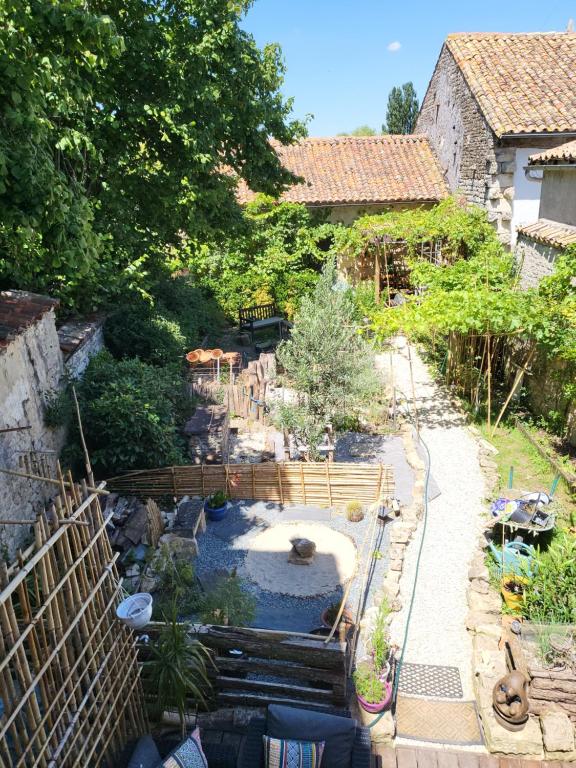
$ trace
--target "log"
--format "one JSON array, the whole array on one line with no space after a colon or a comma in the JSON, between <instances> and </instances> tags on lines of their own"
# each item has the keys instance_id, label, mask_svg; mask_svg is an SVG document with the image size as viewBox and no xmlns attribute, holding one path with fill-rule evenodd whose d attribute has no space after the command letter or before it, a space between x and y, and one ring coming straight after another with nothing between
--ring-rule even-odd
<instances>
[{"instance_id":1,"label":"log","mask_svg":"<svg viewBox=\"0 0 576 768\"><path fill-rule=\"evenodd\" d=\"M290 698L303 700L307 702L316 700L322 702L329 702L333 701L333 694L331 690L307 687L275 682L270 682L259 680L249 680L232 677L226 677L220 676L216 678L216 683L219 689L224 689L242 691L250 693L254 692L271 695L284 695Z\"/></svg>"},{"instance_id":2,"label":"log","mask_svg":"<svg viewBox=\"0 0 576 768\"><path fill-rule=\"evenodd\" d=\"M272 704L279 704L285 706L292 706L298 708L302 708L302 700L297 700L262 694L235 692L223 692L218 694L217 699L218 703L224 706L240 706L261 708L265 708ZM329 712L334 709L333 705L320 703L310 701L306 703L306 709Z\"/></svg>"},{"instance_id":3,"label":"log","mask_svg":"<svg viewBox=\"0 0 576 768\"><path fill-rule=\"evenodd\" d=\"M273 660L251 658L245 659L237 659L222 657L215 657L214 662L219 672L226 672L254 674L266 674L297 679L322 682L341 686L343 681L343 672L330 670L294 663L288 665L280 664Z\"/></svg>"}]
</instances>

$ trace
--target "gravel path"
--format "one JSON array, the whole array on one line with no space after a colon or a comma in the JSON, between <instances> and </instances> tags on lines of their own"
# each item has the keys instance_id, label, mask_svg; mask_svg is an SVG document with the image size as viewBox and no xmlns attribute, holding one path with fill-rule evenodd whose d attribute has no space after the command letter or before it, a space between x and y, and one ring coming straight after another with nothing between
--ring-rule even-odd
<instances>
[{"instance_id":1,"label":"gravel path","mask_svg":"<svg viewBox=\"0 0 576 768\"><path fill-rule=\"evenodd\" d=\"M465 426L465 420L434 381L413 346L411 352L418 414L422 437L431 453L431 470L442 494L429 503L427 532L419 570L419 578L405 656L405 662L459 667L465 699L473 699L472 678L472 645L465 626L468 609L466 597L469 567L482 526L484 483L479 461L477 445ZM400 645L403 639L407 610L415 575L416 561L423 528L422 521L406 553L400 593L403 609L394 617L391 627L392 640ZM393 358L393 384L404 393L413 409L408 350L405 340L400 338L395 341ZM377 364L390 376L390 355L378 355Z\"/></svg>"}]
</instances>

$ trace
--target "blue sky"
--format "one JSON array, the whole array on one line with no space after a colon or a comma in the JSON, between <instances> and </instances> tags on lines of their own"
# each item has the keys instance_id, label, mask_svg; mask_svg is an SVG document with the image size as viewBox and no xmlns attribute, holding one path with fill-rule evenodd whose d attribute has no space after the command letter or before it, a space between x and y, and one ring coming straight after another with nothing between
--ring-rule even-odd
<instances>
[{"instance_id":1,"label":"blue sky","mask_svg":"<svg viewBox=\"0 0 576 768\"><path fill-rule=\"evenodd\" d=\"M419 0L291 0L257 0L243 23L261 45L270 42L280 42L287 67L284 94L294 97L294 114L301 119L309 112L315 115L308 128L311 136L325 136L351 130L361 124L368 124L379 130L385 118L387 97L392 86L412 80L421 100L424 94L443 41L449 32L478 31L564 31L570 17L576 17L576 0L509 0L505 3L500 0L441 0L424 2Z\"/></svg>"}]
</instances>

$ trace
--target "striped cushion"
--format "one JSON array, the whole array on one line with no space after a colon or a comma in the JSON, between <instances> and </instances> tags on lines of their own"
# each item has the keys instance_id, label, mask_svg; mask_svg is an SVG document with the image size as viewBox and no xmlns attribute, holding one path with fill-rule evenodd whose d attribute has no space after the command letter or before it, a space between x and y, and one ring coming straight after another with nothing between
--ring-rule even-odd
<instances>
[{"instance_id":1,"label":"striped cushion","mask_svg":"<svg viewBox=\"0 0 576 768\"><path fill-rule=\"evenodd\" d=\"M263 736L265 757L265 768L320 768L325 742L309 742L279 739Z\"/></svg>"}]
</instances>

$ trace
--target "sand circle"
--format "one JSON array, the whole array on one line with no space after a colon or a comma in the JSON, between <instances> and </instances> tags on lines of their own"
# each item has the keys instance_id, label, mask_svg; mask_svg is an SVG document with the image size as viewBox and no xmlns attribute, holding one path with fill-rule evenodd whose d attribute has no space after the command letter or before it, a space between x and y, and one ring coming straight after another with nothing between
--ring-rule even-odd
<instances>
[{"instance_id":1,"label":"sand circle","mask_svg":"<svg viewBox=\"0 0 576 768\"><path fill-rule=\"evenodd\" d=\"M293 522L277 524L267 529L250 540L245 563L246 575L265 590L300 597L315 596L335 591L339 586L343 586L356 572L356 546L349 537L320 523ZM295 537L306 538L315 542L317 547L314 561L309 565L296 565L288 562L288 556L292 546L289 540Z\"/></svg>"}]
</instances>

